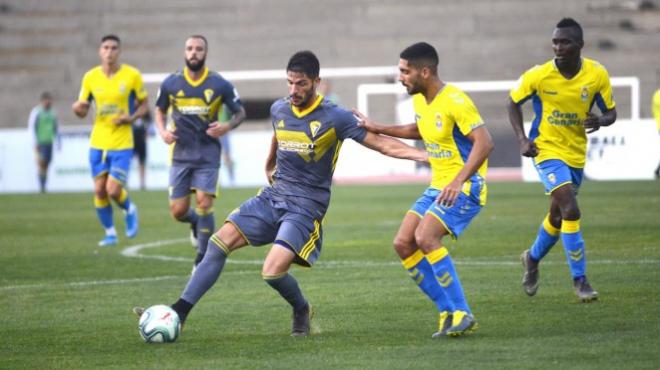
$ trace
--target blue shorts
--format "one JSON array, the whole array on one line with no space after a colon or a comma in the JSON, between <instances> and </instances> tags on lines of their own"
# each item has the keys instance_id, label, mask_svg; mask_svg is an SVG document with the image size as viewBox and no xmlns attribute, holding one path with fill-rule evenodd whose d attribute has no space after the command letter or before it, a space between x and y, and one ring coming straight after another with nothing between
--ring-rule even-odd
<instances>
[{"instance_id":1,"label":"blue shorts","mask_svg":"<svg viewBox=\"0 0 660 370\"><path fill-rule=\"evenodd\" d=\"M173 165L170 169L169 178L169 191L170 199L175 199L189 196L193 191L198 190L216 197L219 169L217 168L194 168L183 166L177 166Z\"/></svg>"},{"instance_id":2,"label":"blue shorts","mask_svg":"<svg viewBox=\"0 0 660 370\"><path fill-rule=\"evenodd\" d=\"M43 163L47 166L49 165L52 159L52 151L53 145L51 144L38 144L37 149L38 151L39 161Z\"/></svg>"},{"instance_id":3,"label":"blue shorts","mask_svg":"<svg viewBox=\"0 0 660 370\"><path fill-rule=\"evenodd\" d=\"M461 192L457 198L455 204L450 207L446 207L437 203L436 200L442 191L429 187L425 191L412 206L409 212L416 214L420 217L424 217L426 214L430 214L439 220L450 234L452 238L457 239L460 234L464 231L475 216L479 213L482 208L479 202L475 197L467 195Z\"/></svg>"},{"instance_id":4,"label":"blue shorts","mask_svg":"<svg viewBox=\"0 0 660 370\"><path fill-rule=\"evenodd\" d=\"M123 185L127 184L126 183L133 154L133 149L117 150L105 150L90 148L89 156L89 160L91 168L92 176L94 178L107 174Z\"/></svg>"},{"instance_id":5,"label":"blue shorts","mask_svg":"<svg viewBox=\"0 0 660 370\"><path fill-rule=\"evenodd\" d=\"M296 255L294 263L307 267L311 267L318 257L321 251L323 232L321 219L315 219L311 216L289 211L286 202L277 201L261 193L245 202L228 216L226 222L230 222L235 225L238 230L250 245L257 246L273 243L281 244L293 251Z\"/></svg>"},{"instance_id":6,"label":"blue shorts","mask_svg":"<svg viewBox=\"0 0 660 370\"><path fill-rule=\"evenodd\" d=\"M551 194L556 189L566 184L572 184L574 192L577 193L583 179L583 169L571 167L561 160L555 159L550 159L534 165L539 175L540 179L543 183L545 188L546 194Z\"/></svg>"}]
</instances>

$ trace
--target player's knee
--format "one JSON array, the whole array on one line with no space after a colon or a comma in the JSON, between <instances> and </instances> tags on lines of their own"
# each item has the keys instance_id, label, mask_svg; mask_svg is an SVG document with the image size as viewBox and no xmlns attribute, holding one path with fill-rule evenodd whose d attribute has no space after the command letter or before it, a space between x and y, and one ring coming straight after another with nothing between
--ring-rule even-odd
<instances>
[{"instance_id":1,"label":"player's knee","mask_svg":"<svg viewBox=\"0 0 660 370\"><path fill-rule=\"evenodd\" d=\"M108 181L106 184L105 189L106 193L111 197L115 199L117 199L121 194L122 186L112 181Z\"/></svg>"},{"instance_id":2,"label":"player's knee","mask_svg":"<svg viewBox=\"0 0 660 370\"><path fill-rule=\"evenodd\" d=\"M552 225L553 226L558 229L562 228L561 227L562 219L561 211L560 213L559 211L555 213L551 212L549 216L549 220Z\"/></svg>"},{"instance_id":3,"label":"player's knee","mask_svg":"<svg viewBox=\"0 0 660 370\"><path fill-rule=\"evenodd\" d=\"M178 221L183 221L187 215L188 211L188 207L186 206L174 203L175 204L170 204L170 215Z\"/></svg>"},{"instance_id":4,"label":"player's knee","mask_svg":"<svg viewBox=\"0 0 660 370\"><path fill-rule=\"evenodd\" d=\"M108 194L105 188L103 187L95 187L94 192L95 196L98 198L104 199L108 197Z\"/></svg>"},{"instance_id":5,"label":"player's knee","mask_svg":"<svg viewBox=\"0 0 660 370\"><path fill-rule=\"evenodd\" d=\"M560 205L561 219L570 220L576 220L580 218L580 211L577 202L573 200L574 201L567 201Z\"/></svg>"},{"instance_id":6,"label":"player's knee","mask_svg":"<svg viewBox=\"0 0 660 370\"><path fill-rule=\"evenodd\" d=\"M426 254L429 253L435 249L436 244L438 244L438 242L435 238L428 235L426 235L422 233L416 233L415 236L415 242L420 249Z\"/></svg>"},{"instance_id":7,"label":"player's knee","mask_svg":"<svg viewBox=\"0 0 660 370\"><path fill-rule=\"evenodd\" d=\"M266 277L282 275L288 272L288 265L284 264L279 261L269 260L267 259L264 263L262 270L262 277L266 278Z\"/></svg>"},{"instance_id":8,"label":"player's knee","mask_svg":"<svg viewBox=\"0 0 660 370\"><path fill-rule=\"evenodd\" d=\"M404 257L411 255L414 248L415 243L414 239L410 238L404 238L397 236L393 241L393 247L395 251L399 256Z\"/></svg>"},{"instance_id":9,"label":"player's knee","mask_svg":"<svg viewBox=\"0 0 660 370\"><path fill-rule=\"evenodd\" d=\"M205 211L207 211L212 208L213 204L213 197L209 195L210 196L198 197L197 199L197 203L196 207Z\"/></svg>"}]
</instances>

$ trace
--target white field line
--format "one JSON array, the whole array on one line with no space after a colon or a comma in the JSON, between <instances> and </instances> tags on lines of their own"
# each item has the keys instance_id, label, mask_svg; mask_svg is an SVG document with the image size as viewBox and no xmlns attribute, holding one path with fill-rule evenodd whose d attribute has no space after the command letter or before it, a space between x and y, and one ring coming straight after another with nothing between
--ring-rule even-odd
<instances>
[{"instance_id":1,"label":"white field line","mask_svg":"<svg viewBox=\"0 0 660 370\"><path fill-rule=\"evenodd\" d=\"M124 279L94 280L64 283L42 284L33 284L0 286L0 291L20 289L33 289L55 287L81 287L105 285L120 285L171 280L189 277L185 275L170 275L164 276L142 278ZM120 253L126 257L190 263L192 258L140 254L142 250L160 247L185 242L189 239L171 239L135 245L124 249ZM359 261L337 260L319 261L314 267L319 268L364 267L378 267L401 266L400 261L371 261L365 260ZM470 266L519 266L521 262L508 260L488 260L462 259L454 261L455 265ZM587 263L597 265L652 265L659 264L660 260L652 259L624 260L592 259ZM244 260L228 259L227 263L242 265L262 265L264 260ZM564 265L565 261L544 261L543 265ZM224 274L236 274L253 273L250 271L242 271L228 271Z\"/></svg>"},{"instance_id":2,"label":"white field line","mask_svg":"<svg viewBox=\"0 0 660 370\"><path fill-rule=\"evenodd\" d=\"M126 248L120 253L126 257L152 259L166 261L174 261L190 263L192 258L159 255L149 255L141 254L142 250L154 248L183 242L189 239L173 239L141 244ZM328 261L319 261L314 267L324 268L325 267L352 267L361 266L376 267L401 266L401 261L335 260ZM461 259L453 261L456 265L473 266L519 266L520 264L516 256L514 260L497 260L475 259ZM660 260L650 259L628 260L613 260L589 259L587 263L598 265L635 265L656 264L660 263ZM262 265L264 260L240 260L229 258L226 263L246 265ZM564 265L565 261L548 261L543 262L544 265Z\"/></svg>"}]
</instances>

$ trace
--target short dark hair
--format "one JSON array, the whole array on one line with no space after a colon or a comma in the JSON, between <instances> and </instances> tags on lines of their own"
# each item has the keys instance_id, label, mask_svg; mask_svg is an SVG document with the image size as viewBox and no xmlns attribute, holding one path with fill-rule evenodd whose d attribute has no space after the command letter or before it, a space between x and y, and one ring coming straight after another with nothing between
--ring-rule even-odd
<instances>
[{"instance_id":1,"label":"short dark hair","mask_svg":"<svg viewBox=\"0 0 660 370\"><path fill-rule=\"evenodd\" d=\"M198 34L193 34L188 37L188 39L194 38L203 40L204 41L206 50L208 50L208 42L206 38L202 35Z\"/></svg>"},{"instance_id":2,"label":"short dark hair","mask_svg":"<svg viewBox=\"0 0 660 370\"><path fill-rule=\"evenodd\" d=\"M103 36L101 40L101 43L103 43L108 40L112 40L117 42L117 44L121 44L120 38L117 35L113 34L109 34L104 36Z\"/></svg>"},{"instance_id":3,"label":"short dark hair","mask_svg":"<svg viewBox=\"0 0 660 370\"><path fill-rule=\"evenodd\" d=\"M407 62L417 68L428 67L433 73L437 73L437 68L439 61L437 52L433 46L425 42L418 42L404 49L400 54L400 58L409 61Z\"/></svg>"},{"instance_id":4,"label":"short dark hair","mask_svg":"<svg viewBox=\"0 0 660 370\"><path fill-rule=\"evenodd\" d=\"M311 79L315 79L319 77L320 69L320 63L318 59L313 52L307 50L303 50L295 53L289 60L286 70L290 71L304 74Z\"/></svg>"},{"instance_id":5,"label":"short dark hair","mask_svg":"<svg viewBox=\"0 0 660 370\"><path fill-rule=\"evenodd\" d=\"M44 91L40 96L40 100L50 100L52 99L52 95L47 91Z\"/></svg>"},{"instance_id":6,"label":"short dark hair","mask_svg":"<svg viewBox=\"0 0 660 370\"><path fill-rule=\"evenodd\" d=\"M562 19L557 23L556 28L573 28L575 31L575 35L578 39L578 41L582 41L583 39L583 31L581 25L576 21L572 18L568 17L566 17Z\"/></svg>"}]
</instances>

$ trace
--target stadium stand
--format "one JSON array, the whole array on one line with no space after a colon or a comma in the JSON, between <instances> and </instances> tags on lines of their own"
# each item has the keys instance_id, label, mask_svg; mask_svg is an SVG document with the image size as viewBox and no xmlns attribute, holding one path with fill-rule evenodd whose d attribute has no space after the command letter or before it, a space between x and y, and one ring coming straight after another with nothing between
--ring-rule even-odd
<instances>
[{"instance_id":1,"label":"stadium stand","mask_svg":"<svg viewBox=\"0 0 660 370\"><path fill-rule=\"evenodd\" d=\"M284 68L287 58L296 50L313 49L326 67L379 66L396 64L398 52L404 47L419 40L426 40L437 47L441 61L439 70L442 78L451 81L503 80L517 78L523 70L552 56L550 38L553 26L562 16L571 16L583 23L586 43L584 55L603 62L613 76L638 76L642 82L642 117L649 117L651 93L660 85L660 69L657 64L660 47L660 8L658 1L566 0L548 2L523 0L454 2L382 0L307 2L300 0L269 1L265 0L228 1L204 0L185 2L170 0L151 0L139 1L117 0L104 2L69 0L50 2L35 0L0 0L0 74L4 87L0 92L0 128L23 126L34 98L43 90L53 91L63 127L79 123L68 109L77 94L81 77L85 70L98 63L97 49L100 36L116 32L123 40L123 61L139 67L143 73L161 73L175 71L182 63L181 46L186 36L193 33L202 33L208 37L212 51L207 64L221 70L251 70ZM504 107L505 94L489 94L473 96L483 115L492 125L492 132L498 146L511 144L511 137ZM281 81L247 82L235 83L245 100L268 101L283 95ZM384 82L382 78L366 78L359 81L345 78L333 81L335 91L346 105L354 105L357 82ZM519 162L517 154L498 152L493 164L505 165ZM626 91L615 91L623 113L628 111ZM393 105L393 98L377 98L374 103L386 107ZM157 86L153 83L149 88L153 102ZM390 109L384 109L380 119L389 119Z\"/></svg>"}]
</instances>

